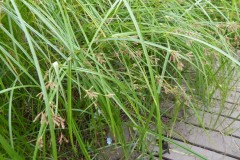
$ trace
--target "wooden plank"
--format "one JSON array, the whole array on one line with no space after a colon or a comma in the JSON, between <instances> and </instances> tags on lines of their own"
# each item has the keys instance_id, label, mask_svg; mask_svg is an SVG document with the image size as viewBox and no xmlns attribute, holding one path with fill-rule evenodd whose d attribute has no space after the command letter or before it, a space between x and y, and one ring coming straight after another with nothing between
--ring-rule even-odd
<instances>
[{"instance_id":1,"label":"wooden plank","mask_svg":"<svg viewBox=\"0 0 240 160\"><path fill-rule=\"evenodd\" d=\"M233 118L232 117L224 116L220 115L223 113L224 115L226 109L224 107L221 114L208 112L205 111L208 109L203 108L200 110L201 108L197 109L196 108L197 113L206 128L210 130L216 130L222 133L229 134L234 135L232 136L240 137L240 120L233 119L236 118L238 118L239 119L240 115L237 114L239 113L234 112L232 113L235 113L235 117ZM190 108L189 107L187 118L185 119L179 115L180 120L184 120L184 122L192 124L199 126L201 126L201 124L196 117L196 116L192 109ZM174 106L173 102L169 101L166 101L163 106L168 109L174 107ZM220 112L220 110L221 108L216 109L216 107L212 106L214 107L210 107L210 109L214 108L216 112Z\"/></svg>"},{"instance_id":2,"label":"wooden plank","mask_svg":"<svg viewBox=\"0 0 240 160\"><path fill-rule=\"evenodd\" d=\"M203 107L205 111L212 112L215 114L221 114L223 116L228 117L233 119L237 119L240 120L240 104L235 104L227 102L225 102L222 104L223 103L219 101L221 100L212 100L212 103L210 107L204 107L203 105L202 109Z\"/></svg>"},{"instance_id":3,"label":"wooden plank","mask_svg":"<svg viewBox=\"0 0 240 160\"><path fill-rule=\"evenodd\" d=\"M218 153L223 153L228 156L230 157L234 157L240 159L240 139L234 137L226 136L223 135L218 132L205 130L199 127L194 126L181 122L176 122L176 124L174 128L175 133L174 131L173 137L175 137L184 141L186 141L197 146L202 146L211 150Z\"/></svg>"},{"instance_id":4,"label":"wooden plank","mask_svg":"<svg viewBox=\"0 0 240 160\"><path fill-rule=\"evenodd\" d=\"M238 80L234 80L230 83L229 88L229 90L233 91L237 91L240 92L240 83L239 78L238 76Z\"/></svg>"},{"instance_id":5,"label":"wooden plank","mask_svg":"<svg viewBox=\"0 0 240 160\"><path fill-rule=\"evenodd\" d=\"M174 140L178 144L188 148L197 153L205 157L209 160L237 160L234 158L229 157L225 155L224 155L202 148L192 145L184 143L180 141ZM167 153L162 156L165 158L176 160L198 160L198 158L194 155L179 147L173 144L169 144L170 150L170 154Z\"/></svg>"},{"instance_id":6,"label":"wooden plank","mask_svg":"<svg viewBox=\"0 0 240 160\"><path fill-rule=\"evenodd\" d=\"M229 91L225 99L224 99L226 102L235 103L239 104L240 102L240 92L233 91L229 90ZM213 98L216 99L220 100L224 98L224 97L223 93L219 90L218 90L214 93Z\"/></svg>"},{"instance_id":7,"label":"wooden plank","mask_svg":"<svg viewBox=\"0 0 240 160\"><path fill-rule=\"evenodd\" d=\"M201 120L206 128L210 130L215 130L225 134L229 135L229 134L233 136L240 137L240 121L232 119L227 117L219 116L216 114L206 112L202 111L198 111L198 113L201 118ZM200 126L200 124L196 117L196 115L192 112L194 111L188 111L193 113L185 120L184 120L185 122Z\"/></svg>"}]
</instances>

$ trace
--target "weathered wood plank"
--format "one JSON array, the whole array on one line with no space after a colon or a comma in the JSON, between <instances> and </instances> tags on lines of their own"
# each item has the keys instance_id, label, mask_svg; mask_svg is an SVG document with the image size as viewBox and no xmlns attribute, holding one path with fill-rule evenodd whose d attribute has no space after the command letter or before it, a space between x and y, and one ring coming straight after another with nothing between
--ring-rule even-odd
<instances>
[{"instance_id":1,"label":"weathered wood plank","mask_svg":"<svg viewBox=\"0 0 240 160\"><path fill-rule=\"evenodd\" d=\"M216 115L220 115L224 117L227 117L231 119L240 121L240 104L235 104L227 102L222 102L219 100L215 100L217 99L213 100L212 99L212 103L211 106L205 107L207 106L203 106L201 107L200 105L200 109L203 111L209 112Z\"/></svg>"},{"instance_id":2,"label":"weathered wood plank","mask_svg":"<svg viewBox=\"0 0 240 160\"><path fill-rule=\"evenodd\" d=\"M239 93L240 89L240 85L239 76L237 80L233 80L230 84L229 86L229 90L236 91L238 91Z\"/></svg>"},{"instance_id":3,"label":"weathered wood plank","mask_svg":"<svg viewBox=\"0 0 240 160\"><path fill-rule=\"evenodd\" d=\"M174 131L173 137L175 137L184 141L191 142L189 143L194 144L198 146L204 146L209 149L213 150L214 152L223 153L226 155L235 157L239 159L240 159L240 139L234 137L226 136L223 135L218 132L205 130L201 128L194 126L181 122L177 122L174 128L175 133Z\"/></svg>"},{"instance_id":4,"label":"weathered wood plank","mask_svg":"<svg viewBox=\"0 0 240 160\"><path fill-rule=\"evenodd\" d=\"M202 110L196 108L197 113L200 118L200 121L205 125L203 126L210 130L216 130L222 133L229 134L234 135L232 136L240 137L240 120L233 119L235 118L239 119L240 118L239 113L234 112L236 111L232 112L235 113L234 118L233 117L223 116L221 115L227 113L226 110L229 112L231 112L225 108L227 107L222 108L213 106L213 107L209 108L211 109L211 111L206 112L207 109L203 107L202 106ZM186 117L180 117L183 115L179 115L179 118L185 122L199 126L201 126L201 124L197 118L196 114L191 108L188 110L188 114L186 119L183 119ZM169 109L170 108L174 106L173 102L169 101L167 102L165 102L164 106ZM215 112L212 111L214 110ZM221 112L220 114L218 113Z\"/></svg>"},{"instance_id":5,"label":"weathered wood plank","mask_svg":"<svg viewBox=\"0 0 240 160\"><path fill-rule=\"evenodd\" d=\"M227 94L225 99L223 93L219 90L218 90L214 93L213 98L215 99L219 99L219 100L223 99L227 102L239 104L240 102L240 92L233 91L229 90L228 94Z\"/></svg>"},{"instance_id":6,"label":"weathered wood plank","mask_svg":"<svg viewBox=\"0 0 240 160\"><path fill-rule=\"evenodd\" d=\"M221 113L221 115L226 116L228 116L234 118L238 118L238 117L240 114L240 103L236 103L222 102L219 100L212 100L212 103L210 107L203 107L207 110L208 110L207 108L211 109L209 111L216 113Z\"/></svg>"},{"instance_id":7,"label":"weathered wood plank","mask_svg":"<svg viewBox=\"0 0 240 160\"><path fill-rule=\"evenodd\" d=\"M225 155L224 155L202 148L192 145L184 143L180 141L174 140L177 143L192 150L193 151L206 157L206 159L211 160L237 160L234 158L229 157ZM166 153L163 157L175 160L197 160L200 158L198 158L194 155L179 147L173 144L169 144L170 150L170 154Z\"/></svg>"},{"instance_id":8,"label":"weathered wood plank","mask_svg":"<svg viewBox=\"0 0 240 160\"><path fill-rule=\"evenodd\" d=\"M220 132L228 135L230 134L233 136L240 137L240 121L232 119L227 117L219 116L218 114L210 113L202 111L198 111L198 114L201 118L201 120L206 128L212 130L216 130ZM196 125L201 126L199 122L196 117L196 116L193 112L194 111L189 111L192 112L192 115L191 115L185 120L184 121L188 123Z\"/></svg>"}]
</instances>

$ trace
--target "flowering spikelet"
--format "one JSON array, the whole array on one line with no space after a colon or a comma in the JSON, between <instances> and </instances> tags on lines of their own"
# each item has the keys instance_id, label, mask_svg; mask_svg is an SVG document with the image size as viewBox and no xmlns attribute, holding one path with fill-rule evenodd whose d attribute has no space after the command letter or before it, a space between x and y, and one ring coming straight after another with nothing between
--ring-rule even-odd
<instances>
[{"instance_id":1,"label":"flowering spikelet","mask_svg":"<svg viewBox=\"0 0 240 160\"><path fill-rule=\"evenodd\" d=\"M91 99L97 98L98 97L98 93L93 91L92 92L93 85L90 89L86 90L85 91L86 93L85 97L89 97Z\"/></svg>"},{"instance_id":2,"label":"flowering spikelet","mask_svg":"<svg viewBox=\"0 0 240 160\"><path fill-rule=\"evenodd\" d=\"M171 52L170 61L174 62L172 63L177 63L177 69L181 71L183 70L184 64L180 61L181 59L180 55L178 51L173 51Z\"/></svg>"}]
</instances>

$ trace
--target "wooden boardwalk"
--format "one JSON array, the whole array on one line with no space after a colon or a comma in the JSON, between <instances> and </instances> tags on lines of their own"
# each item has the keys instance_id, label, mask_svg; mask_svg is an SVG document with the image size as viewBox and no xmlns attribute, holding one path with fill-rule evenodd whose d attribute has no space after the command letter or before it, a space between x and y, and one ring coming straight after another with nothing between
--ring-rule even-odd
<instances>
[{"instance_id":1,"label":"wooden boardwalk","mask_svg":"<svg viewBox=\"0 0 240 160\"><path fill-rule=\"evenodd\" d=\"M211 108L203 107L198 108L197 112L203 124L200 124L195 115L194 112L189 109L189 113L186 119L181 118L175 123L173 131L170 138L176 143L189 149L202 156L204 160L240 160L240 82L234 82L231 87L226 99L222 102L222 96L220 92L216 92L216 93L213 97L213 104ZM183 149L173 144L169 144L169 149L170 153L166 153L162 156L164 160L198 160L201 159L195 156L197 155L192 154L185 149ZM115 160L124 159L124 154L122 149L111 146L104 149L102 153L98 155L96 159L103 160L107 159L111 160ZM158 154L158 147L154 136L148 135L147 138L148 151L153 155ZM131 160L140 159L147 160L151 159L158 160L158 157L150 157L147 154L146 157L140 157L141 153L134 151L128 159ZM130 131L134 133L134 132L131 128L125 127L124 131L126 131L125 135L126 139L131 140ZM170 102L165 101L163 105L160 105L168 109L173 107L173 102L169 101ZM153 124L152 126L151 125L152 130L156 130Z\"/></svg>"},{"instance_id":2,"label":"wooden boardwalk","mask_svg":"<svg viewBox=\"0 0 240 160\"><path fill-rule=\"evenodd\" d=\"M172 136L175 142L184 146L203 156L207 160L240 160L240 83L233 83L230 92L222 106L220 105L221 99L221 95L218 91L214 96L214 100L215 105L209 109L203 108L203 110L198 112L204 124L204 128L200 125L194 114L183 121L180 121L176 123L174 128L175 132ZM164 159L169 160L198 160L199 158L183 149L180 148L170 143L170 154L164 154Z\"/></svg>"}]
</instances>

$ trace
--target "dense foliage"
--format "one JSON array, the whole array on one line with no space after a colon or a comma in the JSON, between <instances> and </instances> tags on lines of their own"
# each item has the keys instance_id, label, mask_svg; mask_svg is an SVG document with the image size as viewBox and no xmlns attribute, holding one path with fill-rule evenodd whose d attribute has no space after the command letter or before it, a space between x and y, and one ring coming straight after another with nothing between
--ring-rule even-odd
<instances>
[{"instance_id":1,"label":"dense foliage","mask_svg":"<svg viewBox=\"0 0 240 160\"><path fill-rule=\"evenodd\" d=\"M187 110L193 110L200 123L198 112L199 106L211 106L211 98L216 90L227 92L229 82L232 78L234 72L239 64L237 50L240 46L239 34L240 4L238 0L221 0L217 1L205 0L155 0L151 1L141 0L137 1L129 0L65 0L6 0L1 2L0 15L0 140L0 158L23 159L46 159L53 158L88 159L93 158L107 145L107 138L111 138L110 145L122 147L126 158L135 150L140 151L143 157L149 154L145 135L154 135L159 146L159 158L162 154L162 139L171 143L171 132L180 111L187 115ZM136 134L129 140L124 136L124 126L131 128ZM163 107L166 100L172 100L175 105L170 108ZM163 117L169 117L169 122L163 122Z\"/></svg>"}]
</instances>

